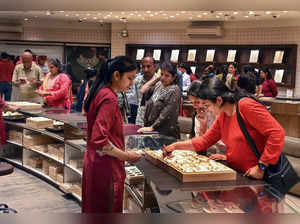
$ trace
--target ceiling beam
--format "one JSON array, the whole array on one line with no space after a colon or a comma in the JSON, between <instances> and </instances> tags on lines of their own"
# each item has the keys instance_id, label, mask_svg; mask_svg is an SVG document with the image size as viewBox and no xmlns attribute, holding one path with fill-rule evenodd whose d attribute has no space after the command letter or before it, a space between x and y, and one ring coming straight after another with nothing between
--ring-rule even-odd
<instances>
[{"instance_id":1,"label":"ceiling beam","mask_svg":"<svg viewBox=\"0 0 300 224\"><path fill-rule=\"evenodd\" d=\"M162 10L166 11L175 10L201 10L205 11L209 10L220 10L218 11L227 10L229 11L236 10L300 10L300 0L290 0L286 1L282 0L183 0L141 0L88 0L84 1L80 0L54 0L48 1L26 0L21 1L19 0L10 0L8 1L0 1L0 7L1 11L37 10L45 10L92 11L99 10L118 11L151 10Z\"/></svg>"}]
</instances>

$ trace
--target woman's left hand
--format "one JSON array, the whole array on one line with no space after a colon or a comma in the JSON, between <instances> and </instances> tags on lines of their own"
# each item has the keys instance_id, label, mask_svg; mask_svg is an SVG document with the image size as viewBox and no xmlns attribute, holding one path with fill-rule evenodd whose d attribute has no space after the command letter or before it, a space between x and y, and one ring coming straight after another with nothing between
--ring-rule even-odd
<instances>
[{"instance_id":1,"label":"woman's left hand","mask_svg":"<svg viewBox=\"0 0 300 224\"><path fill-rule=\"evenodd\" d=\"M145 127L138 129L137 133L138 131L138 133L151 132L154 130L153 127Z\"/></svg>"},{"instance_id":2,"label":"woman's left hand","mask_svg":"<svg viewBox=\"0 0 300 224\"><path fill-rule=\"evenodd\" d=\"M257 179L262 179L264 175L264 171L261 170L258 166L259 165L257 165L253 167L249 169L248 169L244 175L245 176L251 177Z\"/></svg>"}]
</instances>

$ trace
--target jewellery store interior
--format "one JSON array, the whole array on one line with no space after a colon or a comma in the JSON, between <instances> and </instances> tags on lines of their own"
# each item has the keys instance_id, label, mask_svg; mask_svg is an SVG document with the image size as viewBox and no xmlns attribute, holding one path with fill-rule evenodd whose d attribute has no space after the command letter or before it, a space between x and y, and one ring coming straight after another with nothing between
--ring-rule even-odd
<instances>
[{"instance_id":1,"label":"jewellery store interior","mask_svg":"<svg viewBox=\"0 0 300 224\"><path fill-rule=\"evenodd\" d=\"M257 9L218 9L181 7L183 3L178 3L177 10L167 10L165 6L148 7L148 3L137 10L129 4L127 8L123 3L110 9L110 3L105 3L102 9L92 10L72 10L70 5L59 10L47 10L25 9L0 12L0 213L16 213L23 214L27 212L65 213L209 213L296 214L300 212L300 76L299 72L300 14L299 10Z\"/></svg>"}]
</instances>

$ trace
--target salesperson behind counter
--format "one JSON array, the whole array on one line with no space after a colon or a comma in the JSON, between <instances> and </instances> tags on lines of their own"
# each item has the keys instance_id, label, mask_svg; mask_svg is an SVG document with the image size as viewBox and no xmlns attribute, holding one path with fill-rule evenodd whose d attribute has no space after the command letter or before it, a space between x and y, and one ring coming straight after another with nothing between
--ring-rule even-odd
<instances>
[{"instance_id":1,"label":"salesperson behind counter","mask_svg":"<svg viewBox=\"0 0 300 224\"><path fill-rule=\"evenodd\" d=\"M50 71L46 76L40 88L37 92L43 99L44 103L50 106L66 109L66 110L70 111L70 109L72 98L71 85L71 81L68 75L62 73L62 66L61 62L57 59L53 58L48 60L48 66L50 70Z\"/></svg>"},{"instance_id":2,"label":"salesperson behind counter","mask_svg":"<svg viewBox=\"0 0 300 224\"><path fill-rule=\"evenodd\" d=\"M0 98L0 147L6 143L7 137L6 135L5 128L2 116L2 110L12 111L16 111L18 108L17 106L11 105L6 104L4 100L3 102L1 95Z\"/></svg>"},{"instance_id":3,"label":"salesperson behind counter","mask_svg":"<svg viewBox=\"0 0 300 224\"><path fill-rule=\"evenodd\" d=\"M219 114L210 129L201 137L194 138L186 141L174 143L164 148L165 151L169 153L175 150L192 150L196 151L205 150L216 143L221 139L226 146L226 159L230 167L236 170L243 172L247 176L258 179L262 179L264 174L263 166L276 164L279 158L284 142L284 130L276 120L270 114L263 105L250 98L243 98L244 94L238 90L230 91L224 83L214 77L203 81L199 89L199 94L208 106L208 110L214 113ZM255 142L260 153L262 155L259 161L249 145L242 132L237 121L236 108L237 104L242 118L249 133Z\"/></svg>"},{"instance_id":4,"label":"salesperson behind counter","mask_svg":"<svg viewBox=\"0 0 300 224\"><path fill-rule=\"evenodd\" d=\"M87 150L85 151L83 168L82 185L82 213L95 213L122 212L123 203L124 183L126 174L125 172L124 161L134 162L140 158L140 155L134 152L125 152L125 146L123 128L123 120L117 98L117 91L127 91L133 83L137 72L137 66L135 61L128 57L124 56L120 56L110 60L102 67L95 81L90 90L85 102L85 111L87 111L87 120L88 124L87 137Z\"/></svg>"}]
</instances>

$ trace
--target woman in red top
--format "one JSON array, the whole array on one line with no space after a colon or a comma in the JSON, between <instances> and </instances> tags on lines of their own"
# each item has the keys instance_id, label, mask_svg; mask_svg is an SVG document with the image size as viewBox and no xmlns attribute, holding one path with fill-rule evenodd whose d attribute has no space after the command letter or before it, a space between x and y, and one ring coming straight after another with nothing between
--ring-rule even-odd
<instances>
[{"instance_id":1,"label":"woman in red top","mask_svg":"<svg viewBox=\"0 0 300 224\"><path fill-rule=\"evenodd\" d=\"M265 68L260 71L260 77L263 81L262 86L262 93L264 97L271 97L275 98L276 97L278 93L277 86L274 80L273 79L272 75L269 69Z\"/></svg>"},{"instance_id":2,"label":"woman in red top","mask_svg":"<svg viewBox=\"0 0 300 224\"><path fill-rule=\"evenodd\" d=\"M101 69L100 73L91 88L85 102L85 111L87 111L88 132L87 135L87 149L84 156L84 161L82 183L82 213L97 213L122 212L124 185L125 175L124 161L134 162L140 158L140 155L134 152L126 152L125 148L123 128L123 120L117 100L117 91L127 91L133 83L137 72L137 65L131 58L124 56L120 56L108 61Z\"/></svg>"},{"instance_id":3,"label":"woman in red top","mask_svg":"<svg viewBox=\"0 0 300 224\"><path fill-rule=\"evenodd\" d=\"M190 140L182 142L178 142L165 147L165 151L170 152L174 150L184 150L188 149L198 151L205 150L216 143L221 139L226 146L226 159L230 167L244 173L248 176L258 179L262 179L264 174L263 170L259 168L259 162L267 166L271 164L276 164L280 155L284 142L284 130L265 108L264 106L250 98L241 98L244 96L237 90L231 91L219 80L215 78L204 80L199 89L199 93L201 97L207 104L209 111L219 114L211 127L202 137L194 138ZM259 150L262 155L259 161L249 145L242 132L237 121L236 110L238 104L239 110L249 133L254 140Z\"/></svg>"},{"instance_id":4,"label":"woman in red top","mask_svg":"<svg viewBox=\"0 0 300 224\"><path fill-rule=\"evenodd\" d=\"M42 96L44 101L47 105L59 108L62 108L67 110L70 111L70 107L72 99L71 86L71 81L68 75L62 73L62 66L59 60L55 58L48 60L48 66L50 70L50 71L46 76L40 88L37 92L40 96Z\"/></svg>"}]
</instances>

